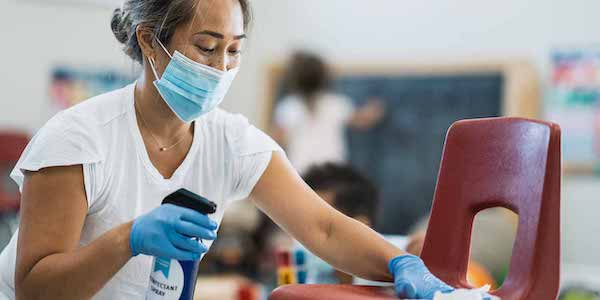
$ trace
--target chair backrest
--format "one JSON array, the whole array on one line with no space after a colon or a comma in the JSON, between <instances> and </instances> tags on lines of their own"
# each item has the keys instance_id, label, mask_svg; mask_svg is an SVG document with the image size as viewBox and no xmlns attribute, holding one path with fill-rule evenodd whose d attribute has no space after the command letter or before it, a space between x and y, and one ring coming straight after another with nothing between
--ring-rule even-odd
<instances>
[{"instance_id":1,"label":"chair backrest","mask_svg":"<svg viewBox=\"0 0 600 300\"><path fill-rule=\"evenodd\" d=\"M0 176L5 176L4 178L0 178L0 213L14 211L18 210L19 206L19 196L15 186L15 191L10 190L6 191L7 185L3 182L10 180L6 177L17 162L29 141L28 135L16 132L0 132Z\"/></svg>"},{"instance_id":2,"label":"chair backrest","mask_svg":"<svg viewBox=\"0 0 600 300\"><path fill-rule=\"evenodd\" d=\"M519 222L509 272L501 288L493 293L504 300L521 299L545 300L556 299L559 289L560 267L560 201L561 163L560 128L555 124L518 118L491 118L460 121L454 124L448 131L438 178L431 215L422 256L429 269L437 276L453 286L469 287L466 276L470 253L470 243L473 220L478 212L493 207L504 207L519 214Z\"/></svg>"}]
</instances>

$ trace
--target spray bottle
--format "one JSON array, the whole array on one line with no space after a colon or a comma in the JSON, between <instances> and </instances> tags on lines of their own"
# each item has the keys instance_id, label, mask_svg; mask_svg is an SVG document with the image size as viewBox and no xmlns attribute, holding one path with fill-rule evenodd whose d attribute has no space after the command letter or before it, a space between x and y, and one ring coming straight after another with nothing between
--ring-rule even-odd
<instances>
[{"instance_id":1,"label":"spray bottle","mask_svg":"<svg viewBox=\"0 0 600 300\"><path fill-rule=\"evenodd\" d=\"M158 257L154 257L152 267L149 286L146 296L146 300L193 300L196 281L200 259L193 261L180 261L172 259L167 259ZM191 209L205 215L212 214L216 212L217 205L203 197L184 189L180 189L165 198L162 203L175 205Z\"/></svg>"}]
</instances>

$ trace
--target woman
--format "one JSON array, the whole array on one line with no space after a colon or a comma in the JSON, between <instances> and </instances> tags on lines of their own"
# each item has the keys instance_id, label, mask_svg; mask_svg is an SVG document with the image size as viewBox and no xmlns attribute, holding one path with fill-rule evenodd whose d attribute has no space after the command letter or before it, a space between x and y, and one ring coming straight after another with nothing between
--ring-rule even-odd
<instances>
[{"instance_id":1,"label":"woman","mask_svg":"<svg viewBox=\"0 0 600 300\"><path fill-rule=\"evenodd\" d=\"M272 131L273 136L279 144L283 145L290 161L300 174L306 171L313 165L331 162L344 162L347 156L344 138L344 130L349 127L359 130L366 130L377 124L384 115L384 109L382 103L375 99L371 99L362 107L355 109L350 99L342 95L329 91L330 85L330 73L324 61L317 55L306 52L298 52L293 55L287 71L286 84L289 94L278 103L274 115L274 127Z\"/></svg>"},{"instance_id":2,"label":"woman","mask_svg":"<svg viewBox=\"0 0 600 300\"><path fill-rule=\"evenodd\" d=\"M144 299L150 272L150 256L188 260L199 259L209 248L191 238L215 240L217 227L229 202L251 195L257 206L311 250L341 270L369 279L395 281L399 293L412 297L430 298L434 291L451 289L430 274L419 258L405 255L368 228L331 208L304 184L275 143L240 116L227 113L217 108L240 65L246 29L251 19L247 0L127 0L122 10L115 11L112 23L113 31L128 55L143 65L143 71L136 83L124 88L89 100L57 115L40 130L23 154L12 175L22 189L22 224L0 259L2 294L10 299ZM164 196L182 187L202 195L218 204L218 211L210 218L190 210L160 203Z\"/></svg>"}]
</instances>

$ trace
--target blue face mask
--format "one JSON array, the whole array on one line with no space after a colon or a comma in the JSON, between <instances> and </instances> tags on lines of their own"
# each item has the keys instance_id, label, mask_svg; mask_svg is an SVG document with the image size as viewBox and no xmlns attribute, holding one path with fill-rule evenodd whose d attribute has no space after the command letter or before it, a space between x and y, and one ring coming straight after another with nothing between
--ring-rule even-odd
<instances>
[{"instance_id":1,"label":"blue face mask","mask_svg":"<svg viewBox=\"0 0 600 300\"><path fill-rule=\"evenodd\" d=\"M218 106L223 100L237 74L238 68L226 71L218 70L196 62L188 58L177 50L172 56L159 40L159 44L171 59L160 79L156 71L154 59L148 58L150 64L156 79L153 83L161 96L175 114L183 121L188 123L209 112Z\"/></svg>"}]
</instances>

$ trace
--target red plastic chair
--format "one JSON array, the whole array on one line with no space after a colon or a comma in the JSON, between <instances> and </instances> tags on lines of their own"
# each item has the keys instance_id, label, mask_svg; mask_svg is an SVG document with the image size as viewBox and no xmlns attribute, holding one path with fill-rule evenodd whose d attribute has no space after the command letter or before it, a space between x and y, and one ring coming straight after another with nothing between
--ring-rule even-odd
<instances>
[{"instance_id":1,"label":"red plastic chair","mask_svg":"<svg viewBox=\"0 0 600 300\"><path fill-rule=\"evenodd\" d=\"M518 299L556 299L559 291L560 265L560 199L561 167L560 128L555 124L516 118L498 118L456 122L449 131L440 170L433 207L422 257L432 272L445 281L457 286L467 287L466 278L472 223L476 214L482 210L493 207L504 207L513 211L520 216L509 272L502 287L493 293L505 300Z\"/></svg>"},{"instance_id":2,"label":"red plastic chair","mask_svg":"<svg viewBox=\"0 0 600 300\"><path fill-rule=\"evenodd\" d=\"M3 176L7 176L18 160L29 141L29 137L25 134L13 132L0 132L0 174ZM10 193L6 189L6 185L1 181L8 180L7 178L0 178L0 213L9 212L14 212L18 210L20 206L19 203L19 197L18 193Z\"/></svg>"},{"instance_id":3,"label":"red plastic chair","mask_svg":"<svg viewBox=\"0 0 600 300\"><path fill-rule=\"evenodd\" d=\"M519 223L509 272L502 287L492 293L506 300L526 299L531 300L548 300L558 298L560 271L560 204L561 158L560 127L555 124L518 118L492 118L460 121L454 124L448 132L440 169L431 216L422 256L431 272L452 286L468 288L466 276L470 251L470 242L473 219L479 211L494 207L504 207L519 214ZM386 295L383 290L370 287L356 287L333 285L291 285L280 287L271 294L270 300L396 299Z\"/></svg>"}]
</instances>

